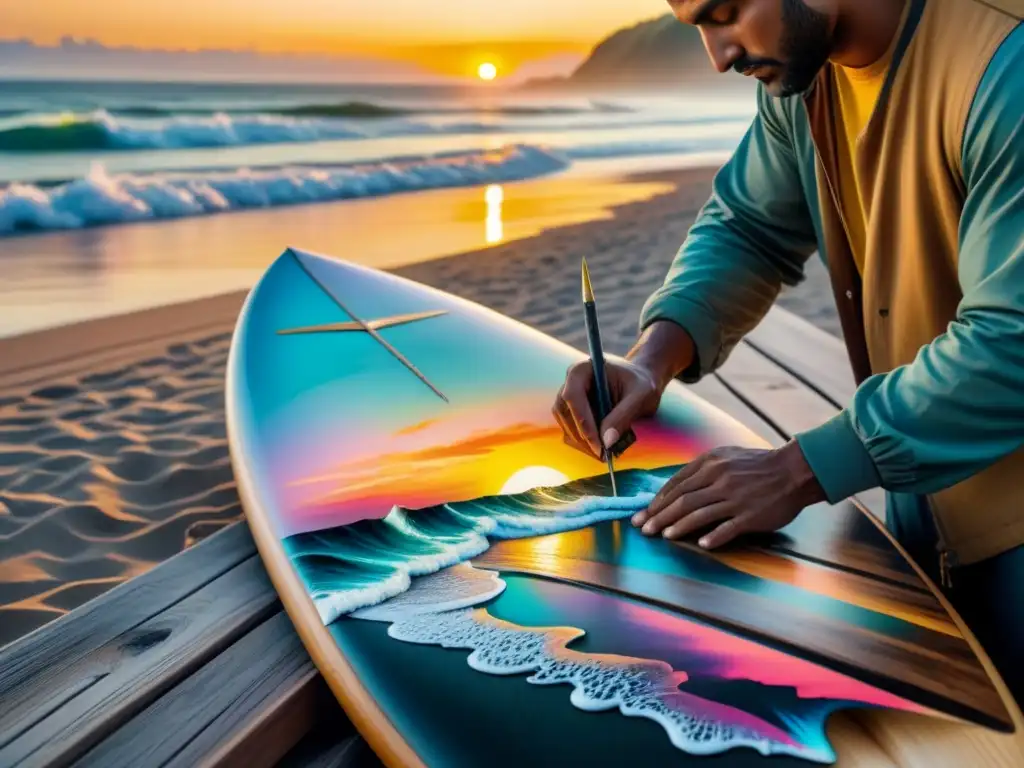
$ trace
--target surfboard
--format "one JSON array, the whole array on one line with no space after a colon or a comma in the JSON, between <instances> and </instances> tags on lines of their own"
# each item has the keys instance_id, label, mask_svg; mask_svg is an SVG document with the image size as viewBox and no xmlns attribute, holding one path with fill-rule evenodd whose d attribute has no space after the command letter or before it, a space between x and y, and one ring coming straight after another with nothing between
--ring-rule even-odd
<instances>
[{"instance_id":1,"label":"surfboard","mask_svg":"<svg viewBox=\"0 0 1024 768\"><path fill-rule=\"evenodd\" d=\"M873 517L851 504L812 506L783 530L708 552L693 544L642 535L628 521L683 464L716 445L767 447L759 437L676 382L667 389L656 415L635 425L637 440L617 462L618 496L613 496L604 464L565 445L550 409L568 366L585 354L480 305L400 277L323 255L290 249L275 260L248 295L234 330L226 380L227 424L232 461L246 516L266 568L301 639L346 713L388 766L584 765L666 764L683 766L936 765L953 755L971 764L1017 764L1021 715L986 656L952 608Z\"/></svg>"}]
</instances>

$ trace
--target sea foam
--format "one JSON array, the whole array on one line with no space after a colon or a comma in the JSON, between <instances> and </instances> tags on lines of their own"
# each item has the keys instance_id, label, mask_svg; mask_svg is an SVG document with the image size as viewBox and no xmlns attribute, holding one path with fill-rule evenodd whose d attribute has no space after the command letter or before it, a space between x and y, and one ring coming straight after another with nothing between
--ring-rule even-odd
<instances>
[{"instance_id":1,"label":"sea foam","mask_svg":"<svg viewBox=\"0 0 1024 768\"><path fill-rule=\"evenodd\" d=\"M495 151L450 153L400 161L387 161L345 166L305 166L164 174L110 174L97 162L86 177L51 187L16 183L0 189L0 235L24 231L62 229L202 215L228 211L384 195L389 193L527 179L563 169L572 161L557 153L526 145L511 145Z\"/></svg>"}]
</instances>

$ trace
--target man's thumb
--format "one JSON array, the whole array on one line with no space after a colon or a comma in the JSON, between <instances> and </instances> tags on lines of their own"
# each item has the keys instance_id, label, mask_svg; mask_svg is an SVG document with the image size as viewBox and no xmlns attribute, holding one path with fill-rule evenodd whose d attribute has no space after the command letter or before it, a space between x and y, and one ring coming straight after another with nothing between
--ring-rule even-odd
<instances>
[{"instance_id":1,"label":"man's thumb","mask_svg":"<svg viewBox=\"0 0 1024 768\"><path fill-rule=\"evenodd\" d=\"M606 449L610 448L618 441L622 434L628 430L636 416L643 402L644 392L634 391L629 393L613 407L611 411L601 423L602 443Z\"/></svg>"}]
</instances>

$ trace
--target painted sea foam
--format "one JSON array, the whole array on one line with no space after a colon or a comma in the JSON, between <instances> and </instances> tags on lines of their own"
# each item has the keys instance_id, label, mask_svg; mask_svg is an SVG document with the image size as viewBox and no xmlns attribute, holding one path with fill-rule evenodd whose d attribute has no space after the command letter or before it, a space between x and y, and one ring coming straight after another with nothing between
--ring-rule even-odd
<instances>
[{"instance_id":1,"label":"painted sea foam","mask_svg":"<svg viewBox=\"0 0 1024 768\"><path fill-rule=\"evenodd\" d=\"M617 473L619 497L610 496L607 476L583 479L552 488L540 488L522 493L438 505L415 511L396 507L386 517L289 537L284 543L293 563L301 575L324 623L355 610L380 603L407 590L413 577L425 575L468 560L487 551L490 539L516 539L580 529L599 522L626 518L645 507L675 468L668 467L654 471L633 470Z\"/></svg>"},{"instance_id":2,"label":"painted sea foam","mask_svg":"<svg viewBox=\"0 0 1024 768\"><path fill-rule=\"evenodd\" d=\"M466 661L471 668L485 674L506 676L528 674L527 684L571 686L570 702L581 711L596 712L616 709L625 716L642 717L658 722L675 748L697 755L710 755L745 746L765 755L789 755L820 763L833 763L835 756L821 730L826 715L838 704L823 705L807 723L797 716L782 717L792 728L784 729L742 709L698 696L679 688L690 676L663 661L612 654L586 653L567 647L586 633L575 627L525 627L491 616L486 609L472 606L491 600L505 590L506 582L496 573L463 563L415 580L410 589L378 605L353 611L353 618L391 623L387 634L398 641L471 651Z\"/></svg>"}]
</instances>

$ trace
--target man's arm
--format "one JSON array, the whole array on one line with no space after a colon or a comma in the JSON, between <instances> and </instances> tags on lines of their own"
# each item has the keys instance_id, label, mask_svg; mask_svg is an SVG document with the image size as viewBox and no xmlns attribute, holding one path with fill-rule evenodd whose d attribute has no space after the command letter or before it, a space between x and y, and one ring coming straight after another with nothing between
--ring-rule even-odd
<instances>
[{"instance_id":1,"label":"man's arm","mask_svg":"<svg viewBox=\"0 0 1024 768\"><path fill-rule=\"evenodd\" d=\"M640 355L647 338L665 336L651 326L660 321L671 321L685 330L692 339L696 354L682 375L684 381L693 382L722 365L736 343L764 317L784 284L794 285L802 278L804 262L817 247L813 224L799 175L797 157L778 103L773 103L762 87L758 87L758 113L732 158L716 174L711 195L676 256L663 285L646 302L640 318L641 339L631 355Z\"/></svg>"},{"instance_id":2,"label":"man's arm","mask_svg":"<svg viewBox=\"0 0 1024 768\"><path fill-rule=\"evenodd\" d=\"M895 492L930 494L960 482L1024 445L1024 116L1024 24L1005 41L990 64L976 94L965 131L962 163L967 192L960 228L959 280L964 294L955 320L941 336L922 348L913 361L884 375L871 376L860 385L850 406L824 425L796 436L808 462L832 503L876 484Z\"/></svg>"}]
</instances>

